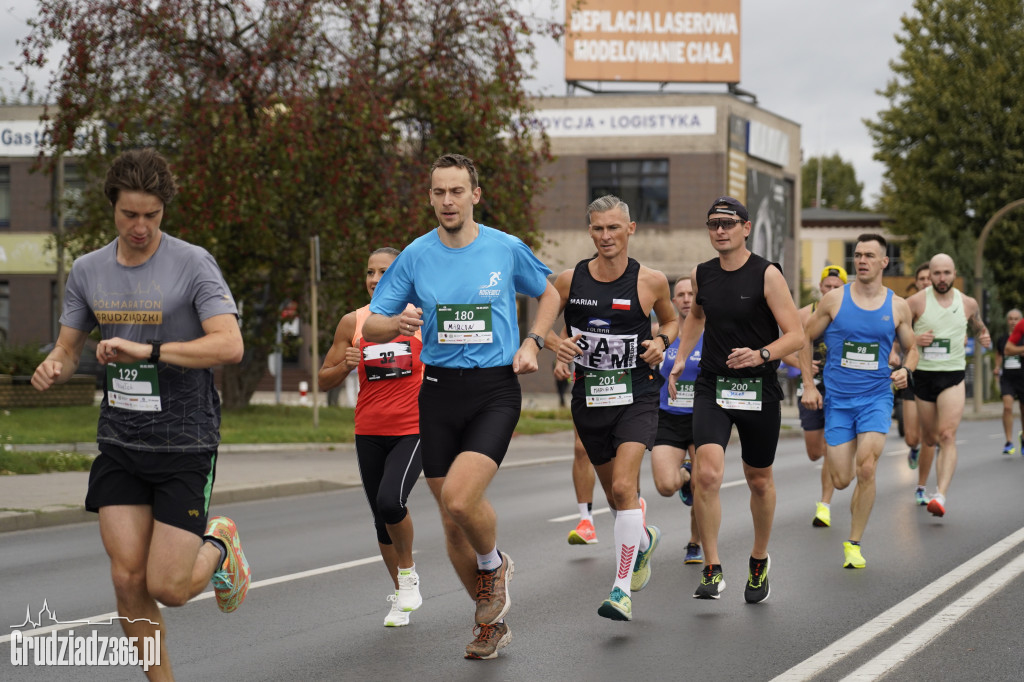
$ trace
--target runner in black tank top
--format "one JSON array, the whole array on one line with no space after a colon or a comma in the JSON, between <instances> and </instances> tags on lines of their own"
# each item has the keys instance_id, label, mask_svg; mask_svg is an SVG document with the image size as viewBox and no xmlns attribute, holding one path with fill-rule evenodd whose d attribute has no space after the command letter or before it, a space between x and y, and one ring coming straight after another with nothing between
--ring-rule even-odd
<instances>
[{"instance_id":1,"label":"runner in black tank top","mask_svg":"<svg viewBox=\"0 0 1024 682\"><path fill-rule=\"evenodd\" d=\"M658 390L660 386L655 379L656 372L639 358L644 349L641 344L652 339L650 315L644 313L640 305L637 284L640 268L640 263L629 257L626 269L622 276L611 282L598 282L589 272L590 259L581 260L574 268L568 299L564 313L566 327L570 336L583 335L577 345L581 354L575 362L576 371L573 387L573 396L583 398L585 390L584 374L586 369L599 370L631 369L632 392L635 398Z\"/></svg>"},{"instance_id":2,"label":"runner in black tank top","mask_svg":"<svg viewBox=\"0 0 1024 682\"><path fill-rule=\"evenodd\" d=\"M720 491L724 469L725 450L734 425L739 433L746 480L751 493L750 506L755 530L744 597L749 604L764 601L769 596L768 574L770 567L768 544L776 501L772 470L781 420L780 404L782 393L775 374L778 359L794 353L804 344L798 314L780 267L748 251L745 242L752 228L746 206L731 197L719 197L707 212L710 242L720 256L696 267L691 275L696 300L681 328L679 349L669 380L670 395L675 396L675 383L700 335L704 333L701 370L695 385L694 412L694 438L697 448L693 476L696 482L695 507L700 534L705 550L705 564L695 598L718 599L725 586L718 550L718 534L721 523Z\"/></svg>"},{"instance_id":3,"label":"runner in black tank top","mask_svg":"<svg viewBox=\"0 0 1024 682\"><path fill-rule=\"evenodd\" d=\"M576 362L576 380L573 388L572 409L574 425L600 480L615 518L615 579L610 593L598 609L599 615L615 620L632 620L631 594L646 586L651 576L651 557L661 534L656 526L646 525L636 489L644 452L653 446L657 430L660 374L656 369L678 328L666 275L642 266L627 255L628 241L637 225L629 219L629 208L614 195L596 199L588 208L589 233L597 249L597 255L560 274L555 283L565 311L567 337L558 348L559 362ZM661 324L658 336L652 338L650 316L653 309Z\"/></svg>"}]
</instances>

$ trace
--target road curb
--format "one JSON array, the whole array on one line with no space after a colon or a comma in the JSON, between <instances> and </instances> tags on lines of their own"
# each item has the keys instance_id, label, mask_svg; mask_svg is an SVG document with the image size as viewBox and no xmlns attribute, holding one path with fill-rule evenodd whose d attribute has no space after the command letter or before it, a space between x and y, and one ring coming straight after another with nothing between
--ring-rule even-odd
<instances>
[{"instance_id":1,"label":"road curb","mask_svg":"<svg viewBox=\"0 0 1024 682\"><path fill-rule=\"evenodd\" d=\"M360 482L336 481L316 479L312 480L283 481L279 483L240 487L214 491L211 501L213 505L262 500L339 490L359 486ZM36 529L55 526L98 521L98 515L85 510L84 506L74 507L49 508L20 512L0 512L0 533Z\"/></svg>"}]
</instances>

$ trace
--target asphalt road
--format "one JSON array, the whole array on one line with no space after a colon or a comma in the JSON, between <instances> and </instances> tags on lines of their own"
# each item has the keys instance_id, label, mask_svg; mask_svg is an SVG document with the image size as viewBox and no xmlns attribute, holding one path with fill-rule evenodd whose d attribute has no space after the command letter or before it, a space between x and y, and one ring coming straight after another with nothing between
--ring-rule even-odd
<instances>
[{"instance_id":1,"label":"asphalt road","mask_svg":"<svg viewBox=\"0 0 1024 682\"><path fill-rule=\"evenodd\" d=\"M255 581L245 604L235 614L221 615L208 593L182 608L165 610L171 656L179 680L424 680L823 679L975 680L1021 680L1024 666L1019 623L1024 607L1024 518L1019 501L1024 475L1024 456L1001 456L1001 429L997 421L976 421L960 426L960 460L944 518L936 518L911 502L916 473L907 469L904 446L893 431L879 467L877 500L864 540L865 570L843 570L842 544L848 530L850 490L835 493L832 529L811 527L820 469L807 461L800 438L781 441L775 471L778 499L772 543L771 596L763 605L745 605L742 594L752 534L737 445L727 455L720 544L728 588L719 601L692 600L700 567L682 565L689 520L678 498L657 497L646 459L642 479L650 523L660 525L664 538L653 558L653 580L643 592L635 593L633 622L608 622L595 613L611 586L614 565L610 514L596 515L599 545L568 546L565 535L575 524L569 462L501 469L489 491L499 515L499 546L516 560L509 621L514 641L493 661L467 661L461 656L471 634L473 607L447 562L435 506L422 480L409 500L416 523L416 560L425 602L406 628L383 628L390 583L377 556L375 537L361 489L230 505L213 510L237 521ZM16 626L47 604L60 620L100 620L115 608L96 524L78 525L5 534L0 541L0 622ZM12 666L9 628L0 631L0 680L139 680L140 672L129 668L44 668ZM97 633L119 635L119 627L98 625Z\"/></svg>"}]
</instances>

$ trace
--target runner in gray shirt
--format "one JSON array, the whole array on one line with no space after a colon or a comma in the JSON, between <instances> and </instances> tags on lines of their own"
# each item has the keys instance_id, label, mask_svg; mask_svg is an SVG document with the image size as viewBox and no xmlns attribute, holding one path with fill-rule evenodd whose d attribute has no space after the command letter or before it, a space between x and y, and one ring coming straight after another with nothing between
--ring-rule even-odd
<instances>
[{"instance_id":1,"label":"runner in gray shirt","mask_svg":"<svg viewBox=\"0 0 1024 682\"><path fill-rule=\"evenodd\" d=\"M96 357L108 369L97 434L100 452L91 469L85 508L99 513L101 537L110 559L118 611L126 635L137 638L140 659L144 644L160 646L160 665L146 671L151 678L172 678L158 602L177 607L203 591L212 578L220 610L231 613L244 600L251 576L233 520L220 516L207 520L219 441L220 405L211 367L240 362L243 350L235 303L214 259L207 251L160 232L164 209L178 189L164 157L149 149L129 151L116 158L108 172L104 191L113 208L117 237L111 244L76 260L68 280L59 336L54 349L35 371L31 382L41 392L73 375L88 334L98 325L102 336Z\"/></svg>"}]
</instances>

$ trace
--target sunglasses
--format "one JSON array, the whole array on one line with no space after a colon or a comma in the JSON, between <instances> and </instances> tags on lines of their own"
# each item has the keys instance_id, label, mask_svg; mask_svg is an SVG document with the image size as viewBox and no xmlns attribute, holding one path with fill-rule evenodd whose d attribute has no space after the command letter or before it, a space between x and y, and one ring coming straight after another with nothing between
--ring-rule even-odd
<instances>
[{"instance_id":1,"label":"sunglasses","mask_svg":"<svg viewBox=\"0 0 1024 682\"><path fill-rule=\"evenodd\" d=\"M746 221L733 219L716 218L708 220L706 224L707 228L712 231L716 231L720 228L728 230L739 224L741 224Z\"/></svg>"}]
</instances>

